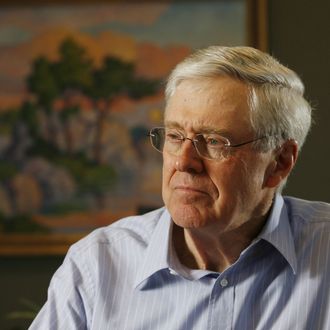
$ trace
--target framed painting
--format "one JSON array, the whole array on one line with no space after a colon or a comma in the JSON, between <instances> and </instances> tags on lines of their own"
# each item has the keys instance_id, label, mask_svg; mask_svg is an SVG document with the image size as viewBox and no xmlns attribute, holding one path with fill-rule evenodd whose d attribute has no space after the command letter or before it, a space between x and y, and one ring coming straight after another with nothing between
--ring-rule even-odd
<instances>
[{"instance_id":1,"label":"framed painting","mask_svg":"<svg viewBox=\"0 0 330 330\"><path fill-rule=\"evenodd\" d=\"M64 254L70 244L97 227L107 225L123 217L144 212L161 206L161 156L151 149L147 135L150 128L162 124L163 94L164 80L174 66L193 50L213 44L254 46L263 50L267 49L266 0L204 1L70 1L0 1L0 251L0 255L31 255Z\"/></svg>"}]
</instances>

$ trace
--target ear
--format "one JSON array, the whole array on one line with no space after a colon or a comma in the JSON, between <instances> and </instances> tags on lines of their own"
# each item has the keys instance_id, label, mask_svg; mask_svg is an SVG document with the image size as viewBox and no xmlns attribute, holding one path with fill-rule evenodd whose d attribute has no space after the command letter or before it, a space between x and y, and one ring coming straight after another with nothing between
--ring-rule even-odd
<instances>
[{"instance_id":1,"label":"ear","mask_svg":"<svg viewBox=\"0 0 330 330\"><path fill-rule=\"evenodd\" d=\"M264 182L265 187L272 188L276 187L284 180L288 177L294 166L297 160L298 152L298 143L294 140L286 140L279 148L275 150L275 158L269 167L269 170L265 179L265 184Z\"/></svg>"}]
</instances>

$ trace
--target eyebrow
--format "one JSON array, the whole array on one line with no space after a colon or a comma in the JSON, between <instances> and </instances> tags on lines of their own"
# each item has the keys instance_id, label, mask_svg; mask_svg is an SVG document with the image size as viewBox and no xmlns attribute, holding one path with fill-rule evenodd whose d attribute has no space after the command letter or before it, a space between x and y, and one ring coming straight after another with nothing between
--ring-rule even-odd
<instances>
[{"instance_id":1,"label":"eyebrow","mask_svg":"<svg viewBox=\"0 0 330 330\"><path fill-rule=\"evenodd\" d=\"M232 137L232 133L231 133L227 130L222 129L217 129L213 127L209 126L204 126L195 130L197 135L198 134L209 133L218 134L227 138ZM178 129L183 130L184 130L183 126L178 123L179 122L173 121L165 121L164 123L165 127Z\"/></svg>"}]
</instances>

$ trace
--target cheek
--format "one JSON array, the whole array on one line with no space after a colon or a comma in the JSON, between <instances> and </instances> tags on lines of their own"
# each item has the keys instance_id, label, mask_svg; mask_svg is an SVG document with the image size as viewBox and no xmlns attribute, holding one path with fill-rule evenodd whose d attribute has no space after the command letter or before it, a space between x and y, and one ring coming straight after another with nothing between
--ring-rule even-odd
<instances>
[{"instance_id":1,"label":"cheek","mask_svg":"<svg viewBox=\"0 0 330 330\"><path fill-rule=\"evenodd\" d=\"M247 155L238 159L235 167L232 172L233 173L228 174L229 178L232 180L231 185L234 192L241 196L244 200L248 196L256 196L259 190L261 190L263 185L263 165L261 160L255 157L251 160Z\"/></svg>"},{"instance_id":2,"label":"cheek","mask_svg":"<svg viewBox=\"0 0 330 330\"><path fill-rule=\"evenodd\" d=\"M165 183L169 181L171 176L174 171L174 161L171 160L171 158L165 155L163 155L163 166L162 171L163 179L163 183Z\"/></svg>"},{"instance_id":3,"label":"cheek","mask_svg":"<svg viewBox=\"0 0 330 330\"><path fill-rule=\"evenodd\" d=\"M164 201L167 197L169 192L169 186L171 178L172 177L175 170L174 165L174 161L172 160L168 157L164 155L163 156L163 160L162 179L162 192Z\"/></svg>"},{"instance_id":4,"label":"cheek","mask_svg":"<svg viewBox=\"0 0 330 330\"><path fill-rule=\"evenodd\" d=\"M218 194L217 199L220 204L218 207L230 204L242 195L244 195L247 189L249 178L249 172L246 167L246 164L242 163L242 159L228 158L221 163L221 165L216 168L209 170L210 175L210 179L216 188Z\"/></svg>"},{"instance_id":5,"label":"cheek","mask_svg":"<svg viewBox=\"0 0 330 330\"><path fill-rule=\"evenodd\" d=\"M210 179L212 182L217 188L219 192L220 193L226 191L224 190L232 189L234 184L238 179L238 175L237 171L233 165L233 161L232 161L228 159L224 161L223 160L221 164L216 164L216 166L208 168L208 172Z\"/></svg>"}]
</instances>

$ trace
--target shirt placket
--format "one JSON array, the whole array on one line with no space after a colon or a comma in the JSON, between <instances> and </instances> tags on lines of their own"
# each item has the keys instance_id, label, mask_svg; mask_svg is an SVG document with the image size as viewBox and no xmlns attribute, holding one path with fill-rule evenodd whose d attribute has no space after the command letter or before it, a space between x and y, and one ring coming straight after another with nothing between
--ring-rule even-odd
<instances>
[{"instance_id":1,"label":"shirt placket","mask_svg":"<svg viewBox=\"0 0 330 330\"><path fill-rule=\"evenodd\" d=\"M208 321L208 325L207 329L214 330L227 330L232 329L233 316L234 304L234 283L232 283L231 278L229 274L223 274L215 281L212 292L210 297L209 306Z\"/></svg>"}]
</instances>

